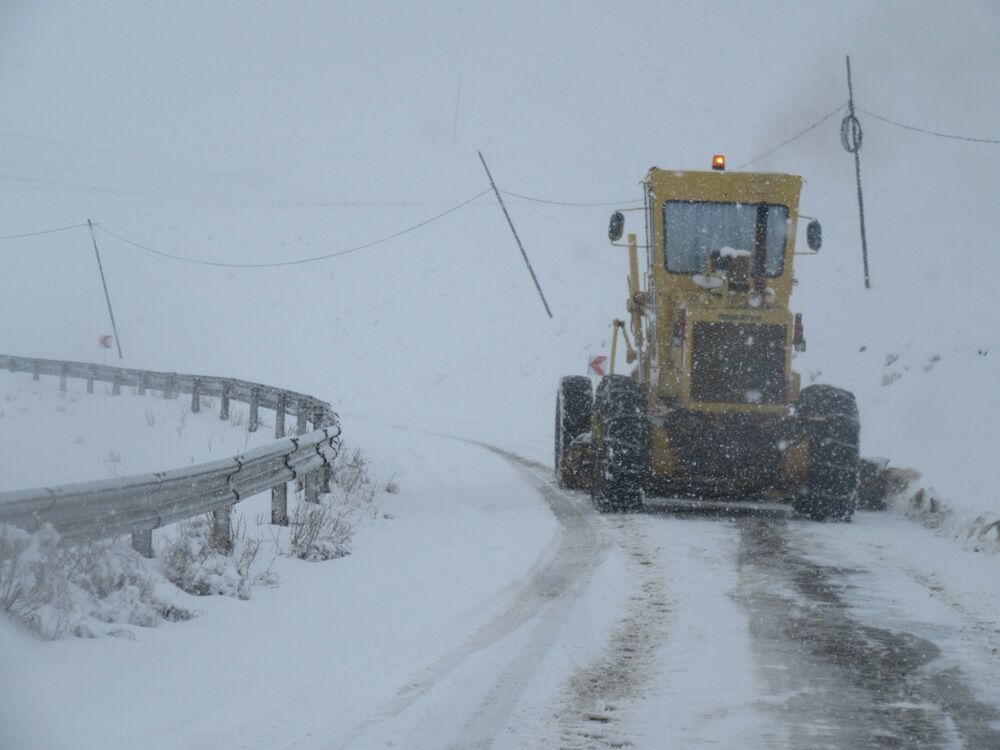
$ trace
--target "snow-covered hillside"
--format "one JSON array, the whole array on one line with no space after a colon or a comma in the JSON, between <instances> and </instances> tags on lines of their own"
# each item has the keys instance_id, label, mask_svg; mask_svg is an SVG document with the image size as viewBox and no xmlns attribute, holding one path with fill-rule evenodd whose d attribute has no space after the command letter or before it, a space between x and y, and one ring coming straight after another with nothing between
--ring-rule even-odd
<instances>
[{"instance_id":1,"label":"snow-covered hillside","mask_svg":"<svg viewBox=\"0 0 1000 750\"><path fill-rule=\"evenodd\" d=\"M28 374L0 372L0 391L4 396L0 409L0 454L6 458L0 480L0 491L101 479L164 470L228 457L273 440L273 424L263 424L257 432L247 433L247 405L233 403L228 421L218 419L218 403L212 398L203 398L203 409L197 413L190 412L190 397L171 400L162 399L162 394L137 396L128 389L119 396L111 396L111 385L96 382L94 394L87 395L84 381L69 379L66 393L59 392L53 377L35 383ZM273 413L261 411L268 421Z\"/></svg>"}]
</instances>

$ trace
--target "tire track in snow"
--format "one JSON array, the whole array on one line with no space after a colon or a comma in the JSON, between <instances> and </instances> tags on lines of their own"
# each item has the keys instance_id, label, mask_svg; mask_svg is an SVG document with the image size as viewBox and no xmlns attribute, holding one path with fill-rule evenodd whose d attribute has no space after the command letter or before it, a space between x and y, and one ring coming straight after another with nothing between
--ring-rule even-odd
<instances>
[{"instance_id":1,"label":"tire track in snow","mask_svg":"<svg viewBox=\"0 0 1000 750\"><path fill-rule=\"evenodd\" d=\"M560 747L569 750L600 748L626 748L632 745L631 732L623 719L623 709L641 696L643 686L651 679L656 653L668 628L672 605L665 587L663 572L656 560L656 553L650 549L648 530L641 518L631 515L607 516L629 560L633 589L626 614L611 635L603 651L585 667L578 668L568 681L568 693L559 712Z\"/></svg>"},{"instance_id":2,"label":"tire track in snow","mask_svg":"<svg viewBox=\"0 0 1000 750\"><path fill-rule=\"evenodd\" d=\"M570 680L561 721L560 748L595 750L618 748L773 747L782 737L782 728L775 727L761 700L760 681L754 669L745 614L734 599L739 580L735 558L739 534L733 519L678 517L653 507L650 512L605 517L618 535L617 542L633 560L631 605L603 650Z\"/></svg>"},{"instance_id":3,"label":"tire track in snow","mask_svg":"<svg viewBox=\"0 0 1000 750\"><path fill-rule=\"evenodd\" d=\"M793 747L832 748L901 748L1000 747L1000 730L990 725L1000 718L997 709L978 702L957 671L934 666L941 650L932 642L909 633L870 626L853 618L845 599L853 569L820 564L798 554L790 543L790 528L785 522L742 521L739 560L744 586L739 598L749 612L753 642L772 693L788 697L774 707L790 729Z\"/></svg>"},{"instance_id":4,"label":"tire track in snow","mask_svg":"<svg viewBox=\"0 0 1000 750\"><path fill-rule=\"evenodd\" d=\"M944 604L951 609L961 622L964 640L977 644L984 650L983 658L993 660L995 672L1000 664L1000 625L987 614L992 608L982 606L983 591L978 591L974 594L952 591L935 573L920 569L910 562L886 549L883 544L865 544L878 558L881 563L892 567L911 580L925 589L930 597Z\"/></svg>"},{"instance_id":5,"label":"tire track in snow","mask_svg":"<svg viewBox=\"0 0 1000 750\"><path fill-rule=\"evenodd\" d=\"M560 548L562 568L568 566L577 573L573 586L537 615L538 623L530 639L510 662L464 725L460 738L449 746L453 749L490 747L509 721L520 699L547 654L551 651L573 606L586 589L586 585L606 556L608 543L594 525L596 515L587 502L582 507L555 484L551 472L547 467L496 447L480 443L482 447L494 453L521 470L525 477L546 500L560 522L569 531L584 532L573 546Z\"/></svg>"},{"instance_id":6,"label":"tire track in snow","mask_svg":"<svg viewBox=\"0 0 1000 750\"><path fill-rule=\"evenodd\" d=\"M426 700L430 705L423 709L424 717L407 732L406 747L488 747L502 729L546 653L551 649L570 610L607 554L609 541L594 524L595 514L588 503L582 505L556 487L547 468L495 447L447 435L438 435L483 447L514 465L544 498L561 526L561 533L553 548L529 574L524 585L507 607L460 644L413 677L389 704L339 737L330 747L356 746L361 738L373 730L381 730L405 719L407 712ZM506 664L500 676L467 720L457 725L453 707L446 696L435 704L433 692L474 658L526 626L531 629L529 638Z\"/></svg>"},{"instance_id":7,"label":"tire track in snow","mask_svg":"<svg viewBox=\"0 0 1000 750\"><path fill-rule=\"evenodd\" d=\"M720 533L728 526L735 532L733 554L701 555L714 585L730 570L736 579L717 593L734 601L746 615L747 643L746 687L757 687L747 704L726 706L726 686L721 684L715 719L730 715L748 730L730 734L753 747L868 748L1000 748L1000 710L977 699L959 670L940 660L941 649L932 641L907 632L861 621L851 610L846 597L857 569L849 567L852 554L840 565L819 564L801 552L795 531L807 528L772 513L747 513L741 517L716 520ZM691 594L679 579L676 554L696 554L695 546L656 553L645 532L677 541L678 518L641 515L604 517L619 533L618 542L635 560L655 562L649 569L672 581L665 613L651 604L666 601L661 580L632 571L640 581L627 615L600 654L571 678L560 716L560 748L615 748L649 744L640 714L648 705L661 703L677 690L676 674L664 683L655 651L666 649L676 656L678 638L684 642L684 612ZM663 728L663 737L713 744L708 735L677 724ZM707 540L697 533L690 540L696 546ZM684 658L677 667L697 667ZM851 526L839 526L850 539ZM938 592L954 606L948 591ZM714 682L710 675L702 674L699 679Z\"/></svg>"},{"instance_id":8,"label":"tire track in snow","mask_svg":"<svg viewBox=\"0 0 1000 750\"><path fill-rule=\"evenodd\" d=\"M731 521L710 522L709 527L682 521L665 536L663 524L678 521L662 517L662 510L653 509L651 514L596 514L585 495L559 490L548 467L485 443L455 438L487 449L522 469L559 518L558 508L567 506L583 516L592 535L598 526L609 534L630 560L630 599L607 641L587 663L565 677L562 695L543 707L555 717L559 747L571 750L662 746L660 720L635 716L643 710L662 715L661 701L683 695L688 678L702 672L705 644L690 643L691 634L675 643L671 633L673 608L679 606L665 589L679 555L695 557L694 568L708 564L721 587L716 597L726 600L733 596L729 587L736 579L735 553L725 541L738 537ZM460 733L441 743L441 725L450 718L432 710L401 745L408 747L490 748L513 720L534 717L514 712L547 653L553 648L568 614L585 589L588 581L604 557L597 548L585 545L580 549L590 574L569 597L563 597L533 618L538 623L528 643L508 662L476 707L468 716ZM693 722L684 717L679 733L681 740L705 738L704 721L710 717L730 717L741 728L746 727L745 714L762 715L761 710L714 700L712 688L700 696L699 711ZM667 665L672 673L666 683L656 674L662 666L660 652L668 648L672 651ZM722 669L709 681L724 692L730 680ZM546 738L532 738L520 746L546 748L554 745ZM685 603L685 619L702 616ZM600 547L606 550L610 540L600 534ZM660 548L665 539L677 548ZM684 590L700 585L692 578ZM443 708L446 713L455 709L450 703ZM738 638L731 648L741 649Z\"/></svg>"}]
</instances>

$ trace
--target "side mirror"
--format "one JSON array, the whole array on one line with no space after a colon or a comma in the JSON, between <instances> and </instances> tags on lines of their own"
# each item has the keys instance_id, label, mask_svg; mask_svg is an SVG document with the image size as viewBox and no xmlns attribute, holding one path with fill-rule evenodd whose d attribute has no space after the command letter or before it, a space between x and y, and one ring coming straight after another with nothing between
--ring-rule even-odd
<instances>
[{"instance_id":1,"label":"side mirror","mask_svg":"<svg viewBox=\"0 0 1000 750\"><path fill-rule=\"evenodd\" d=\"M623 215L620 211L616 211L611 215L608 233L609 239L613 242L619 241L623 235L624 225L625 220Z\"/></svg>"},{"instance_id":2,"label":"side mirror","mask_svg":"<svg viewBox=\"0 0 1000 750\"><path fill-rule=\"evenodd\" d=\"M812 220L807 224L806 237L808 246L812 251L817 251L821 248L822 242L822 228L818 220Z\"/></svg>"}]
</instances>

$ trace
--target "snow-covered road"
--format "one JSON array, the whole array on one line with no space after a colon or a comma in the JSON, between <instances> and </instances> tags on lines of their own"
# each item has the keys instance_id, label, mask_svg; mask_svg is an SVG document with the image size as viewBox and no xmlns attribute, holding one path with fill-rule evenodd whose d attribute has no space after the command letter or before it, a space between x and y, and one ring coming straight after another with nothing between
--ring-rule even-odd
<instances>
[{"instance_id":1,"label":"snow-covered road","mask_svg":"<svg viewBox=\"0 0 1000 750\"><path fill-rule=\"evenodd\" d=\"M437 434L347 419L353 434L379 449L377 459L399 469L402 492L382 507L389 515L361 530L351 557L315 566L280 557L274 564L283 584L242 603L215 597L196 602L201 618L139 633L137 642L114 639L37 644L0 630L0 723L11 748L176 748L605 748L722 747L769 748L1000 748L1000 596L993 555L972 553L896 515L861 513L852 524L812 524L775 510L732 516L681 515L656 508L634 515L597 515L585 494L556 488L549 467L516 453Z\"/></svg>"},{"instance_id":2,"label":"snow-covered road","mask_svg":"<svg viewBox=\"0 0 1000 750\"><path fill-rule=\"evenodd\" d=\"M547 467L502 450L484 446L514 466L547 503L562 526L560 544L546 564L535 569L512 604L430 670L407 684L386 709L369 717L346 745L386 747L727 747L738 737L742 747L879 748L1000 747L1000 714L995 676L1000 663L1000 633L991 614L1000 609L1000 592L990 579L993 560L982 559L948 579L957 553L903 519L862 513L852 525L817 525L771 510L732 517L681 517L665 512L603 517L594 513L584 495L557 489ZM977 600L963 602L955 587L968 589Z\"/></svg>"}]
</instances>

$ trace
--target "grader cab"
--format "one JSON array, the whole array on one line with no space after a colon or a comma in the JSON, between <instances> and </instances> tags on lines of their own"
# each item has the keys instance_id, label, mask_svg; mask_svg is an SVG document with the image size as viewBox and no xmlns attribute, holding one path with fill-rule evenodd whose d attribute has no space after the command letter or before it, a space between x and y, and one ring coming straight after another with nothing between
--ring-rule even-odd
<instances>
[{"instance_id":1,"label":"grader cab","mask_svg":"<svg viewBox=\"0 0 1000 750\"><path fill-rule=\"evenodd\" d=\"M625 237L630 259L628 321L613 321L612 372L620 333L631 373L605 375L593 393L589 377L569 376L560 380L556 403L555 468L558 481L566 487L589 488L596 506L603 511L635 510L651 495L737 500L786 499L800 514L817 519L849 519L854 512L860 473L858 409L852 393L823 384L800 388L800 376L792 370L792 353L806 347L801 318L789 308L799 213L800 177L786 174L726 173L717 156L710 172L651 169L644 180L644 245L633 232ZM617 245L624 234L625 213L613 213L608 236ZM806 228L807 243L814 253L821 245L820 225L813 219ZM644 268L640 273L640 250L644 250Z\"/></svg>"}]
</instances>

